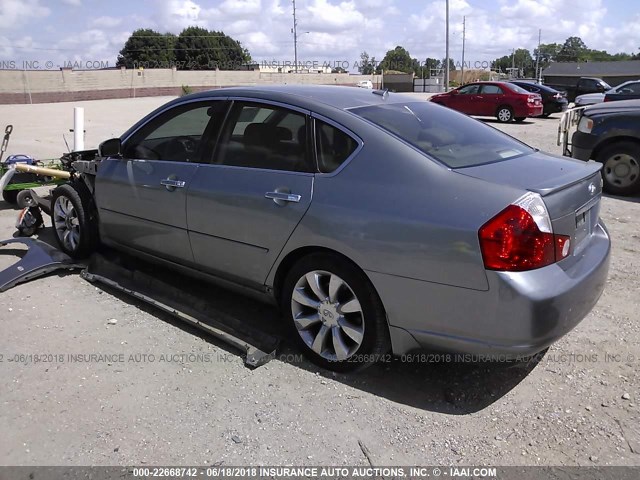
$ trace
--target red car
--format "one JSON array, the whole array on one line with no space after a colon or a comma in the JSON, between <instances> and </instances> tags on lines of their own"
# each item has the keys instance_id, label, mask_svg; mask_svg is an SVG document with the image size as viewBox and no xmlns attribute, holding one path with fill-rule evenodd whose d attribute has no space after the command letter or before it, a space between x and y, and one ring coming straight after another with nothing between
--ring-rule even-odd
<instances>
[{"instance_id":1,"label":"red car","mask_svg":"<svg viewBox=\"0 0 640 480\"><path fill-rule=\"evenodd\" d=\"M529 117L534 117L542 115L543 111L542 97L538 94L529 92L514 84L503 82L475 82L458 88L446 93L439 94L432 97L429 100L469 115L482 116L494 116L501 122L505 123L513 121L520 122Z\"/></svg>"}]
</instances>

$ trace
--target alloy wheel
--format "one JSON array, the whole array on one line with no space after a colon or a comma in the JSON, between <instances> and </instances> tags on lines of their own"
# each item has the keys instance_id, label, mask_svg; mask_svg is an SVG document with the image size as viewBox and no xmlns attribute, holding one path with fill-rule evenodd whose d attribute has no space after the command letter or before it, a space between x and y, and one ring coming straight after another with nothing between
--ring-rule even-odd
<instances>
[{"instance_id":1,"label":"alloy wheel","mask_svg":"<svg viewBox=\"0 0 640 480\"><path fill-rule=\"evenodd\" d=\"M80 221L76 210L70 199L64 196L61 196L56 199L53 209L53 223L58 237L66 248L70 251L75 251L78 247L80 240Z\"/></svg>"},{"instance_id":2,"label":"alloy wheel","mask_svg":"<svg viewBox=\"0 0 640 480\"><path fill-rule=\"evenodd\" d=\"M308 347L325 360L334 361L346 360L356 352L363 342L365 325L362 307L352 288L340 277L330 272L318 270L314 270L301 277L297 282L293 291L291 301L292 315L297 332Z\"/></svg>"}]
</instances>

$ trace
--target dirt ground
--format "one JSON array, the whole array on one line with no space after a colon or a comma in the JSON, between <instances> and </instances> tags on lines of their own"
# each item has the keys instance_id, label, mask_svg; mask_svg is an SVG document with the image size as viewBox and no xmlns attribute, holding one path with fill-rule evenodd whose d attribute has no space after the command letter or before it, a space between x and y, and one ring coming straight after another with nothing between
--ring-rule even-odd
<instances>
[{"instance_id":1,"label":"dirt ground","mask_svg":"<svg viewBox=\"0 0 640 480\"><path fill-rule=\"evenodd\" d=\"M613 251L608 286L596 307L577 328L555 344L539 362L515 365L407 363L396 360L355 375L334 374L318 370L285 343L275 360L254 370L245 367L238 351L127 297L92 285L73 273L48 276L0 293L0 465L283 465L640 465L640 233L639 226L640 198L603 198L602 215L612 235ZM0 106L0 124L13 123L16 129L8 153L26 153L42 158L58 156L65 148L60 135L72 127L72 104ZM118 135L137 119L167 99L147 99L86 102L87 148L95 146L99 140ZM557 116L498 127L538 148L556 153ZM0 201L0 238L12 238L17 210ZM50 228L40 238L52 242ZM8 258L0 258L0 268L12 263ZM265 318L274 314L263 306Z\"/></svg>"}]
</instances>

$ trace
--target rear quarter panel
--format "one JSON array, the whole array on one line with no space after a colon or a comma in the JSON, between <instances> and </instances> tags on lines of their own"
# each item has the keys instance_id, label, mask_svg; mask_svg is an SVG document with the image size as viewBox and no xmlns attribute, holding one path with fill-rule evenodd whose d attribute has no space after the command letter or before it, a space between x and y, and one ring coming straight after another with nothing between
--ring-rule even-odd
<instances>
[{"instance_id":1,"label":"rear quarter panel","mask_svg":"<svg viewBox=\"0 0 640 480\"><path fill-rule=\"evenodd\" d=\"M519 190L460 175L426 157L421 153L374 126L360 121L355 129L364 141L364 149L338 174L318 175L315 180L313 201L310 208L290 239L280 257L278 263L290 252L305 246L317 246L332 249L350 258L364 270L484 291L488 286L477 235L480 226L523 193ZM273 270L267 282L273 282Z\"/></svg>"}]
</instances>

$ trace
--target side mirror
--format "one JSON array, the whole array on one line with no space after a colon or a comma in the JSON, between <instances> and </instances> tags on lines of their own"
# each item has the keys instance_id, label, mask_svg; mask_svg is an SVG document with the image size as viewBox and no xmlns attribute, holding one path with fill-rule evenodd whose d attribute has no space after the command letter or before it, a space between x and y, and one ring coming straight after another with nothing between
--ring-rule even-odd
<instances>
[{"instance_id":1,"label":"side mirror","mask_svg":"<svg viewBox=\"0 0 640 480\"><path fill-rule=\"evenodd\" d=\"M104 141L100 144L98 148L98 153L100 157L121 157L121 142L120 138L115 138Z\"/></svg>"}]
</instances>

